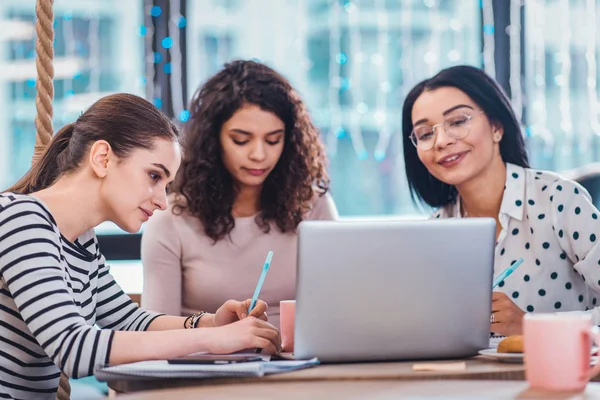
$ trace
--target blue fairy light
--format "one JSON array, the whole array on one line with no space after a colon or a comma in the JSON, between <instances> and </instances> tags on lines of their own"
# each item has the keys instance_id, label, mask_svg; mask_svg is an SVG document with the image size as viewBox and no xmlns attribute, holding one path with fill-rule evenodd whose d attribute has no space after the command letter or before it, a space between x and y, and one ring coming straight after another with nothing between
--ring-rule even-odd
<instances>
[{"instance_id":1,"label":"blue fairy light","mask_svg":"<svg viewBox=\"0 0 600 400\"><path fill-rule=\"evenodd\" d=\"M188 110L184 110L179 113L179 118L181 122L187 122L191 114Z\"/></svg>"},{"instance_id":2,"label":"blue fairy light","mask_svg":"<svg viewBox=\"0 0 600 400\"><path fill-rule=\"evenodd\" d=\"M380 162L384 160L386 156L386 152L382 150L376 150L374 154L375 159Z\"/></svg>"},{"instance_id":3,"label":"blue fairy light","mask_svg":"<svg viewBox=\"0 0 600 400\"><path fill-rule=\"evenodd\" d=\"M338 127L335 132L335 134L336 138L341 139L341 138L345 137L346 133L345 129L342 127Z\"/></svg>"},{"instance_id":4,"label":"blue fairy light","mask_svg":"<svg viewBox=\"0 0 600 400\"><path fill-rule=\"evenodd\" d=\"M341 65L345 64L346 63L348 59L347 55L343 52L340 52L336 54L336 62Z\"/></svg>"},{"instance_id":5,"label":"blue fairy light","mask_svg":"<svg viewBox=\"0 0 600 400\"><path fill-rule=\"evenodd\" d=\"M351 84L349 79L347 78L342 78L340 84L340 90L345 91L345 90L349 90L351 88Z\"/></svg>"},{"instance_id":6,"label":"blue fairy light","mask_svg":"<svg viewBox=\"0 0 600 400\"><path fill-rule=\"evenodd\" d=\"M150 13L152 17L157 17L161 15L162 11L161 7L157 6L153 6L151 9Z\"/></svg>"},{"instance_id":7,"label":"blue fairy light","mask_svg":"<svg viewBox=\"0 0 600 400\"><path fill-rule=\"evenodd\" d=\"M172 47L173 43L173 41L171 37L167 36L168 37L163 38L161 42L162 47L163 47L166 49L168 49Z\"/></svg>"}]
</instances>

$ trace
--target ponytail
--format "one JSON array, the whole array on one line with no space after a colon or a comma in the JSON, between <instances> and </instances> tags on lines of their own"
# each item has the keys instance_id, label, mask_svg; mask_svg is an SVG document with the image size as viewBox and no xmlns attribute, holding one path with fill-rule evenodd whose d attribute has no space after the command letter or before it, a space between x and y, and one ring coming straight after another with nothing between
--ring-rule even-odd
<instances>
[{"instance_id":1,"label":"ponytail","mask_svg":"<svg viewBox=\"0 0 600 400\"><path fill-rule=\"evenodd\" d=\"M68 148L75 129L75 123L71 123L63 127L53 138L39 160L34 164L24 177L6 191L15 193L28 194L42 190L50 186L65 172L65 168L68 164Z\"/></svg>"},{"instance_id":2,"label":"ponytail","mask_svg":"<svg viewBox=\"0 0 600 400\"><path fill-rule=\"evenodd\" d=\"M178 128L151 103L135 95L120 93L107 96L98 100L73 123L65 126L54 136L45 151L23 178L6 191L24 194L29 194L47 188L55 183L62 176L77 170L84 163L92 145L101 139L109 143L116 157L124 159L130 155L132 151L138 148L152 150L157 138L177 141L181 138Z\"/></svg>"}]
</instances>

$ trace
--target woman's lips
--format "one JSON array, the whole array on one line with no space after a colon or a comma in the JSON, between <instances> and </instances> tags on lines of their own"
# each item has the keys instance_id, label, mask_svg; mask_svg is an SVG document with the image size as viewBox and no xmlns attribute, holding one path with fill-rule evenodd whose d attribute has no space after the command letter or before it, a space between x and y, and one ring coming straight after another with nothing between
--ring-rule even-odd
<instances>
[{"instance_id":1,"label":"woman's lips","mask_svg":"<svg viewBox=\"0 0 600 400\"><path fill-rule=\"evenodd\" d=\"M268 169L255 169L243 168L251 175L256 176L260 176L264 174L267 170Z\"/></svg>"},{"instance_id":2,"label":"woman's lips","mask_svg":"<svg viewBox=\"0 0 600 400\"><path fill-rule=\"evenodd\" d=\"M464 158L468 152L464 152L456 153L445 156L440 159L439 159L437 163L442 166L448 168L453 167L460 163Z\"/></svg>"}]
</instances>

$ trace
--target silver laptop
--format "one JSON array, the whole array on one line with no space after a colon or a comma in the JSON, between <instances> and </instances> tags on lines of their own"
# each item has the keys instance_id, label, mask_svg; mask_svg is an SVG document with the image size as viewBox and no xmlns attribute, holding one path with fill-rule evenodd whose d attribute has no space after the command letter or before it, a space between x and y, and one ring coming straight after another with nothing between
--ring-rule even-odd
<instances>
[{"instance_id":1,"label":"silver laptop","mask_svg":"<svg viewBox=\"0 0 600 400\"><path fill-rule=\"evenodd\" d=\"M470 218L462 219L408 221L350 222L305 221L300 224L298 234L298 271L296 291L295 359L317 357L323 362L438 359L460 358L476 355L479 350L489 348L490 318L495 235L494 219Z\"/></svg>"}]
</instances>

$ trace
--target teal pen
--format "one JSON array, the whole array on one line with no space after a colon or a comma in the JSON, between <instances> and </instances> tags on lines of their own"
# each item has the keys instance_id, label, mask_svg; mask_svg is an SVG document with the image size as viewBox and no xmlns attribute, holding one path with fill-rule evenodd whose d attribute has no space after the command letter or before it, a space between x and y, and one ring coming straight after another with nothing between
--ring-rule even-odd
<instances>
[{"instance_id":1,"label":"teal pen","mask_svg":"<svg viewBox=\"0 0 600 400\"><path fill-rule=\"evenodd\" d=\"M273 256L273 252L269 251L265 260L261 274L254 292L253 296L252 301L248 309L248 315L255 306L259 295L261 290L272 260Z\"/></svg>"},{"instance_id":2,"label":"teal pen","mask_svg":"<svg viewBox=\"0 0 600 400\"><path fill-rule=\"evenodd\" d=\"M515 271L517 267L518 267L524 262L523 258L519 258L519 259L506 269L494 280L493 284L492 289L496 288L499 284Z\"/></svg>"}]
</instances>

